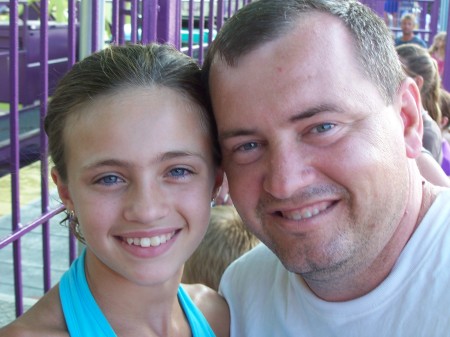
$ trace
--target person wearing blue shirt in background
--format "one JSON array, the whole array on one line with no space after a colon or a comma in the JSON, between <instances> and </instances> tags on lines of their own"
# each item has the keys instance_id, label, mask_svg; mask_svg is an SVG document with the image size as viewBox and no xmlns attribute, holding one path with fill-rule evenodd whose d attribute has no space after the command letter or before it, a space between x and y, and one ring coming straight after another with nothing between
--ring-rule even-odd
<instances>
[{"instance_id":1,"label":"person wearing blue shirt in background","mask_svg":"<svg viewBox=\"0 0 450 337\"><path fill-rule=\"evenodd\" d=\"M412 13L407 13L402 16L401 21L401 25L402 35L396 38L395 39L395 47L403 44L410 43L416 44L424 48L427 48L427 43L418 36L414 34L415 22L415 17Z\"/></svg>"}]
</instances>

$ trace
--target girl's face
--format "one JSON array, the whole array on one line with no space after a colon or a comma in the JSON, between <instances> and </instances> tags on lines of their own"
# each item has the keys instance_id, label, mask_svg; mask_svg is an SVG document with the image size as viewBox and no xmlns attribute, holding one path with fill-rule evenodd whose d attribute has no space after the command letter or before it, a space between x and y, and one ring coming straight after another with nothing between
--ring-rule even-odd
<instances>
[{"instance_id":1,"label":"girl's face","mask_svg":"<svg viewBox=\"0 0 450 337\"><path fill-rule=\"evenodd\" d=\"M214 169L210 136L201 125L199 108L177 92L167 88L134 88L121 91L120 93L99 98L67 121L64 140L65 144L68 181L63 183L56 172L51 172L67 210L74 210L77 217L88 248L88 257L95 266L89 273L105 273L123 277L137 284L155 284L180 275L184 263L200 243L206 231L209 220L211 199L215 190L221 182L222 173Z\"/></svg>"}]
</instances>

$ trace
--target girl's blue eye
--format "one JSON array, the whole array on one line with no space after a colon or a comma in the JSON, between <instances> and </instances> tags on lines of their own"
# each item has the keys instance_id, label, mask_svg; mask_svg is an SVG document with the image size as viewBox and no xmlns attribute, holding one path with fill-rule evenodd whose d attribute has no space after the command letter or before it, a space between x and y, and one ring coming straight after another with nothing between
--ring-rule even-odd
<instances>
[{"instance_id":1,"label":"girl's blue eye","mask_svg":"<svg viewBox=\"0 0 450 337\"><path fill-rule=\"evenodd\" d=\"M115 175L109 175L103 177L98 180L98 183L106 185L111 185L116 184L123 181L122 179Z\"/></svg>"},{"instance_id":2,"label":"girl's blue eye","mask_svg":"<svg viewBox=\"0 0 450 337\"><path fill-rule=\"evenodd\" d=\"M183 177L188 175L192 173L190 170L183 168L174 168L169 171L169 175L176 178Z\"/></svg>"}]
</instances>

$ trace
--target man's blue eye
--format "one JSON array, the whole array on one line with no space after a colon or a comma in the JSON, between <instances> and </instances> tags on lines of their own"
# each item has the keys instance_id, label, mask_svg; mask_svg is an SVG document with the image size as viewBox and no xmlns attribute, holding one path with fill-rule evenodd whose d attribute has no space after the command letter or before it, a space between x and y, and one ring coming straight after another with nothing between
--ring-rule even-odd
<instances>
[{"instance_id":1,"label":"man's blue eye","mask_svg":"<svg viewBox=\"0 0 450 337\"><path fill-rule=\"evenodd\" d=\"M335 125L331 123L323 123L325 124L321 124L315 127L314 127L313 131L319 133L325 132L331 130Z\"/></svg>"},{"instance_id":2,"label":"man's blue eye","mask_svg":"<svg viewBox=\"0 0 450 337\"><path fill-rule=\"evenodd\" d=\"M249 151L253 149L257 148L257 143L255 142L251 142L244 144L239 148L244 151Z\"/></svg>"}]
</instances>

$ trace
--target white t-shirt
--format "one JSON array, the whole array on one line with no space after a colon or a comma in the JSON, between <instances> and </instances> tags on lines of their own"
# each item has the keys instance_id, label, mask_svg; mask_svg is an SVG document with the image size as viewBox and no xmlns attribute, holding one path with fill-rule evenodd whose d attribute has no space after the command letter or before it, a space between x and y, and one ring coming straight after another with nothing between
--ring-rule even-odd
<instances>
[{"instance_id":1,"label":"white t-shirt","mask_svg":"<svg viewBox=\"0 0 450 337\"><path fill-rule=\"evenodd\" d=\"M286 270L275 255L266 247L261 244L233 263L225 272L220 285L220 291L225 297L231 309L231 336L240 337L271 337L308 336L327 337L331 336L354 337L431 337L450 336L450 189L440 193L407 244L390 274L377 288L362 297L347 302L327 302L316 297L299 276Z\"/></svg>"}]
</instances>

